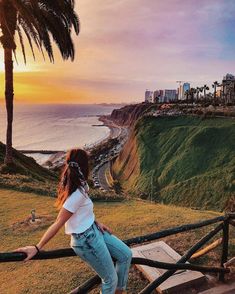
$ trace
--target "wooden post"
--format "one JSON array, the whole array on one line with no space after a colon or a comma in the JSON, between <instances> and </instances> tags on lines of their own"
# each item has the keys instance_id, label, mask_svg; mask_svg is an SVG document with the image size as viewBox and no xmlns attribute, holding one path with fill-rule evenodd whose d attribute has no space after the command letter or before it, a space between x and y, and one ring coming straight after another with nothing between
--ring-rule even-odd
<instances>
[{"instance_id":1,"label":"wooden post","mask_svg":"<svg viewBox=\"0 0 235 294\"><path fill-rule=\"evenodd\" d=\"M229 233L229 219L225 219L223 225L223 239L222 244L223 244L221 260L221 267L225 266L224 265L225 262L226 264L228 257L228 251ZM224 282L224 273L220 273L219 276L219 280Z\"/></svg>"}]
</instances>

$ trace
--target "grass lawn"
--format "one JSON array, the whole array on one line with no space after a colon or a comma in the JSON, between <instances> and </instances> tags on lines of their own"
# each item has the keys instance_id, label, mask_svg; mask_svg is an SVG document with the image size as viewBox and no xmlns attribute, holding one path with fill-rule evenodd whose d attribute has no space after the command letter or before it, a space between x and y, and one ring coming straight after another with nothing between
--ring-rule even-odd
<instances>
[{"instance_id":1,"label":"grass lawn","mask_svg":"<svg viewBox=\"0 0 235 294\"><path fill-rule=\"evenodd\" d=\"M57 294L67 293L93 275L95 273L78 257L73 257L55 260L41 261L31 261L25 264L21 262L0 264L0 294L28 294L37 293L50 294L59 293ZM113 203L101 202L95 203L95 213L98 220L110 226L119 238L124 239L157 231L182 224L191 223L214 217L220 215L218 212L193 210L186 208L149 203L141 201L134 200L130 201ZM58 213L53 206L55 199L48 197L43 197L30 193L7 190L0 189L0 231L1 237L0 252L4 252L13 250L18 247L27 245L36 244L45 230L53 221ZM200 238L204 234L211 229L206 228L188 233L180 234L165 239L169 245L170 245L181 254ZM24 220L29 216L31 209L36 209L36 214L48 217L47 222L42 226L35 229L11 226ZM129 284L128 293L137 293L148 283L132 266L129 277ZM55 249L69 247L69 236L65 235L63 229L48 243L45 249ZM222 248L218 249L197 261L195 263L205 263L218 264L218 257ZM97 289L91 293L99 293Z\"/></svg>"},{"instance_id":2,"label":"grass lawn","mask_svg":"<svg viewBox=\"0 0 235 294\"><path fill-rule=\"evenodd\" d=\"M235 198L235 120L231 119L215 118L203 119L199 117L180 116L178 117L145 117L139 120L132 135L117 159L114 164L114 171L126 191L135 195L145 194L144 198L149 199L151 193L155 200L166 204L173 204L190 207L216 210L223 211L226 206L228 199Z\"/></svg>"}]
</instances>

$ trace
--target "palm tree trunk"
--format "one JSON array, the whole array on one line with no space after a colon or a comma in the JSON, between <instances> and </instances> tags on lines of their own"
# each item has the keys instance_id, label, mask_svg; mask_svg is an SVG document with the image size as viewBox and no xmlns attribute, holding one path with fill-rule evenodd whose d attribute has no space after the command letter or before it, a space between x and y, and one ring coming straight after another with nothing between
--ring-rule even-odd
<instances>
[{"instance_id":1,"label":"palm tree trunk","mask_svg":"<svg viewBox=\"0 0 235 294\"><path fill-rule=\"evenodd\" d=\"M216 99L217 101L216 96L216 91L217 89L215 84L214 93L214 105L216 108Z\"/></svg>"},{"instance_id":2,"label":"palm tree trunk","mask_svg":"<svg viewBox=\"0 0 235 294\"><path fill-rule=\"evenodd\" d=\"M205 113L206 113L206 90L204 87L204 94L203 105Z\"/></svg>"},{"instance_id":3,"label":"palm tree trunk","mask_svg":"<svg viewBox=\"0 0 235 294\"><path fill-rule=\"evenodd\" d=\"M5 72L5 98L7 114L7 123L6 144L6 151L4 161L5 165L13 162L12 151L12 133L13 113L13 100L14 96L13 79L13 66L12 53L12 49L8 48L4 48L4 52Z\"/></svg>"}]
</instances>

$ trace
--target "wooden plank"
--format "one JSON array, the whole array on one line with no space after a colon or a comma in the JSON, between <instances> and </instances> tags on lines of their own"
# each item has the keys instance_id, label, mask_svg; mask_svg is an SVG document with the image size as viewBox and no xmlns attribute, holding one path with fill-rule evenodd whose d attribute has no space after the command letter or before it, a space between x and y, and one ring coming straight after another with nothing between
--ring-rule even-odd
<instances>
[{"instance_id":1,"label":"wooden plank","mask_svg":"<svg viewBox=\"0 0 235 294\"><path fill-rule=\"evenodd\" d=\"M235 282L229 284L225 284L219 285L217 286L212 288L199 293L197 294L234 294L235 292Z\"/></svg>"},{"instance_id":2,"label":"wooden plank","mask_svg":"<svg viewBox=\"0 0 235 294\"><path fill-rule=\"evenodd\" d=\"M212 250L214 249L221 244L223 239L222 238L218 238L220 239L214 241L214 242L202 249L198 251L194 254L192 256L190 259L190 260L195 259L202 256L206 254Z\"/></svg>"}]
</instances>

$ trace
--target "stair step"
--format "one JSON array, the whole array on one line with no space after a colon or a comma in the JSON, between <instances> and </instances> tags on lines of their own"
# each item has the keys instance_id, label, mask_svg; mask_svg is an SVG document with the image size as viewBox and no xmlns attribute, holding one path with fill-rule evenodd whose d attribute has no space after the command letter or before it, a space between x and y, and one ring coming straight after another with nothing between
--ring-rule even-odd
<instances>
[{"instance_id":1,"label":"stair step","mask_svg":"<svg viewBox=\"0 0 235 294\"><path fill-rule=\"evenodd\" d=\"M235 282L232 283L228 284L217 285L219 286L217 286L212 288L199 293L200 294L235 294Z\"/></svg>"}]
</instances>

